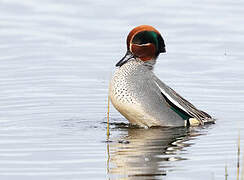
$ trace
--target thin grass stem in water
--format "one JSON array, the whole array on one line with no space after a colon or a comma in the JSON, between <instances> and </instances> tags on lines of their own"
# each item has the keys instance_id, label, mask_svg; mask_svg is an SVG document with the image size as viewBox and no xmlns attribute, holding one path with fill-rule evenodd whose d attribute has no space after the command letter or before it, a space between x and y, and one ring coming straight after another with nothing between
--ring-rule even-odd
<instances>
[{"instance_id":1,"label":"thin grass stem in water","mask_svg":"<svg viewBox=\"0 0 244 180\"><path fill-rule=\"evenodd\" d=\"M237 154L238 152L237 156L238 160L237 158L237 180L239 180L240 166L240 132L239 130L238 141L238 150Z\"/></svg>"},{"instance_id":2,"label":"thin grass stem in water","mask_svg":"<svg viewBox=\"0 0 244 180\"><path fill-rule=\"evenodd\" d=\"M229 179L228 178L228 176L227 165L225 165L225 180Z\"/></svg>"},{"instance_id":3,"label":"thin grass stem in water","mask_svg":"<svg viewBox=\"0 0 244 180\"><path fill-rule=\"evenodd\" d=\"M110 97L108 94L108 98L107 111L107 140L109 140L110 131L109 130L109 120L110 106Z\"/></svg>"}]
</instances>

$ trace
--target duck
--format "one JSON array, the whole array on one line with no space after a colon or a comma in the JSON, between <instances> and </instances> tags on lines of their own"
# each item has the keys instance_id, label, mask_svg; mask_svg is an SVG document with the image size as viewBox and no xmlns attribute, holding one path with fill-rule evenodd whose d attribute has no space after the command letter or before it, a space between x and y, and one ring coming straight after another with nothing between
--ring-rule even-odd
<instances>
[{"instance_id":1,"label":"duck","mask_svg":"<svg viewBox=\"0 0 244 180\"><path fill-rule=\"evenodd\" d=\"M150 25L140 25L131 30L128 35L126 41L127 47L127 51L125 55L116 65L116 69L109 83L109 97L113 105L132 125L136 125L142 127L152 127L156 126L169 127L192 126L197 126L215 122L215 119L211 117L208 113L198 109L192 104L163 82L154 74L153 70L160 53L166 53L166 49L164 40L159 31Z\"/></svg>"}]
</instances>

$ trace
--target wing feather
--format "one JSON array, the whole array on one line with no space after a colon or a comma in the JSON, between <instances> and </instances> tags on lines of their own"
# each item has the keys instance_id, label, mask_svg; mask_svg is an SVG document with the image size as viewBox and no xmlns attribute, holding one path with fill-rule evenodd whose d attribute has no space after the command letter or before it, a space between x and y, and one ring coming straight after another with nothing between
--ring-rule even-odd
<instances>
[{"instance_id":1,"label":"wing feather","mask_svg":"<svg viewBox=\"0 0 244 180\"><path fill-rule=\"evenodd\" d=\"M192 104L181 96L171 88L165 84L155 76L154 77L154 81L157 86L160 90L163 95L174 105L181 110L186 113L191 117L195 118L201 122L202 124L205 122L210 121L214 121L214 120L210 115L205 112L201 110L199 110Z\"/></svg>"}]
</instances>

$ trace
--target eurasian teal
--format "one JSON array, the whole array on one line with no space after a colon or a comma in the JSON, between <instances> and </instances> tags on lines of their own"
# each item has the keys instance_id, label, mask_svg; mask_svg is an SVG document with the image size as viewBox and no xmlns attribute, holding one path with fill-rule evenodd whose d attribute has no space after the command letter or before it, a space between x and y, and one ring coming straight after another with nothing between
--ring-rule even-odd
<instances>
[{"instance_id":1,"label":"eurasian teal","mask_svg":"<svg viewBox=\"0 0 244 180\"><path fill-rule=\"evenodd\" d=\"M142 25L133 29L129 34L127 38L127 50L126 54L116 65L117 68L110 82L109 95L112 103L119 112L133 124L145 127L158 126L181 126L198 125L210 122L214 122L214 119L208 114L198 109L193 105L160 80L156 76L153 72L153 68L156 62L158 55L166 52L164 40L158 31L154 27L147 25Z\"/></svg>"}]
</instances>

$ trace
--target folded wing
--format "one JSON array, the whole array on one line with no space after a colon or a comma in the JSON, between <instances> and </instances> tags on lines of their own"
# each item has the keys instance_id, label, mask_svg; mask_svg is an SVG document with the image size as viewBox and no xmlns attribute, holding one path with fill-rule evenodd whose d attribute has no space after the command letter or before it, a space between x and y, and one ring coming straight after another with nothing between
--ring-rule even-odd
<instances>
[{"instance_id":1,"label":"folded wing","mask_svg":"<svg viewBox=\"0 0 244 180\"><path fill-rule=\"evenodd\" d=\"M214 122L214 120L210 115L203 111L199 110L192 104L188 101L182 97L171 88L165 84L155 76L154 77L154 81L158 88L160 89L161 93L165 100L172 110L173 110L180 116L185 120L189 120L190 118L194 118L198 120L199 120L200 123L203 124L206 122L210 122L210 121Z\"/></svg>"}]
</instances>

